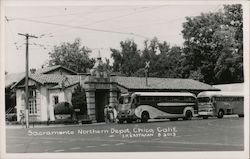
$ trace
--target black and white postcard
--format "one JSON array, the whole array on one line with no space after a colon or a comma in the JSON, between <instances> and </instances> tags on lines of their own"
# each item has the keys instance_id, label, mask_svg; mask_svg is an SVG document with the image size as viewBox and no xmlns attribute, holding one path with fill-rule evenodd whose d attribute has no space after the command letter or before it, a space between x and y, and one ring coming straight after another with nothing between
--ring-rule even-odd
<instances>
[{"instance_id":1,"label":"black and white postcard","mask_svg":"<svg viewBox=\"0 0 250 159\"><path fill-rule=\"evenodd\" d=\"M57 1L28 1L6 0L1 2L1 138L1 158L138 158L236 158L241 159L249 158L249 1Z\"/></svg>"}]
</instances>

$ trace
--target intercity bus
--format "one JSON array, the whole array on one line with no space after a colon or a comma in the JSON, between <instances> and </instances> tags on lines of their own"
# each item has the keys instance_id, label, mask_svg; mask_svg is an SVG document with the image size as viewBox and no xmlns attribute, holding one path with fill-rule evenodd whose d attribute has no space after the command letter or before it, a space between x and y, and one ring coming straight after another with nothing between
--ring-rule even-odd
<instances>
[{"instance_id":1,"label":"intercity bus","mask_svg":"<svg viewBox=\"0 0 250 159\"><path fill-rule=\"evenodd\" d=\"M204 119L206 119L209 117L217 116L219 118L223 118L224 115L238 114L239 118L244 116L244 97L243 93L237 92L232 92L212 91L206 91L198 94L197 98L198 102L198 115Z\"/></svg>"},{"instance_id":2,"label":"intercity bus","mask_svg":"<svg viewBox=\"0 0 250 159\"><path fill-rule=\"evenodd\" d=\"M123 123L125 121L128 123L139 119L142 122L146 122L150 119L170 119L171 121L178 120L178 118L182 118L185 120L191 120L195 112L197 113L198 109L195 95L191 93L183 92L133 92L135 93L121 95L120 99L119 97L118 114L117 118L119 123Z\"/></svg>"}]
</instances>

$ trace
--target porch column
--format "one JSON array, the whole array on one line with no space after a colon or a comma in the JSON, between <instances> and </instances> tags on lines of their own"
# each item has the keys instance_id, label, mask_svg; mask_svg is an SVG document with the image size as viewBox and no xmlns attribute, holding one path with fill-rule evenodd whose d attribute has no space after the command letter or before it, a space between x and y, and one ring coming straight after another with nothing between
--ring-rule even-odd
<instances>
[{"instance_id":1,"label":"porch column","mask_svg":"<svg viewBox=\"0 0 250 159\"><path fill-rule=\"evenodd\" d=\"M117 103L117 91L118 91L115 85L114 84L110 84L109 100L109 105L112 105L110 106L115 107Z\"/></svg>"},{"instance_id":2,"label":"porch column","mask_svg":"<svg viewBox=\"0 0 250 159\"><path fill-rule=\"evenodd\" d=\"M95 90L86 90L86 94L87 106L87 113L89 117L92 121L92 122L96 122L96 118L95 105Z\"/></svg>"}]
</instances>

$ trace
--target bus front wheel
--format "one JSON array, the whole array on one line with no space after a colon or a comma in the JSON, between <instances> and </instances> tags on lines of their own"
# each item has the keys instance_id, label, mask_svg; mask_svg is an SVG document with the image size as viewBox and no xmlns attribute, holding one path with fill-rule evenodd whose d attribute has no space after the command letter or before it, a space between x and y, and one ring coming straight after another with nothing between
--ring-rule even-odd
<instances>
[{"instance_id":1,"label":"bus front wheel","mask_svg":"<svg viewBox=\"0 0 250 159\"><path fill-rule=\"evenodd\" d=\"M201 118L205 119L208 119L208 116L204 116Z\"/></svg>"},{"instance_id":2,"label":"bus front wheel","mask_svg":"<svg viewBox=\"0 0 250 159\"><path fill-rule=\"evenodd\" d=\"M145 111L143 112L142 113L141 118L141 122L144 123L148 122L149 117L149 113Z\"/></svg>"},{"instance_id":3,"label":"bus front wheel","mask_svg":"<svg viewBox=\"0 0 250 159\"><path fill-rule=\"evenodd\" d=\"M170 121L177 121L179 119L177 118L170 118Z\"/></svg>"},{"instance_id":4,"label":"bus front wheel","mask_svg":"<svg viewBox=\"0 0 250 159\"><path fill-rule=\"evenodd\" d=\"M123 124L124 120L120 119L118 121L119 124Z\"/></svg>"},{"instance_id":5,"label":"bus front wheel","mask_svg":"<svg viewBox=\"0 0 250 159\"><path fill-rule=\"evenodd\" d=\"M186 111L185 115L184 120L191 120L192 118L192 113L189 109L188 111Z\"/></svg>"},{"instance_id":6,"label":"bus front wheel","mask_svg":"<svg viewBox=\"0 0 250 159\"><path fill-rule=\"evenodd\" d=\"M224 115L224 111L223 110L219 110L217 118L218 117L219 118L223 118Z\"/></svg>"}]
</instances>

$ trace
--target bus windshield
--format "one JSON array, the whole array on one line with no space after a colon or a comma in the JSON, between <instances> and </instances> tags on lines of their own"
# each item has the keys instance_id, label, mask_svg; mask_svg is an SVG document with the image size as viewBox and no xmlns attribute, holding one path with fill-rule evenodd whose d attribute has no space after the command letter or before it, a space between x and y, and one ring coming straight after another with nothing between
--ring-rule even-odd
<instances>
[{"instance_id":1,"label":"bus windshield","mask_svg":"<svg viewBox=\"0 0 250 159\"><path fill-rule=\"evenodd\" d=\"M199 99L198 97L198 102L201 103L206 103L210 102L210 98L208 97L200 97Z\"/></svg>"},{"instance_id":2,"label":"bus windshield","mask_svg":"<svg viewBox=\"0 0 250 159\"><path fill-rule=\"evenodd\" d=\"M130 103L131 97L129 96L121 96L119 99L119 104L126 104Z\"/></svg>"}]
</instances>

